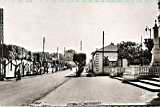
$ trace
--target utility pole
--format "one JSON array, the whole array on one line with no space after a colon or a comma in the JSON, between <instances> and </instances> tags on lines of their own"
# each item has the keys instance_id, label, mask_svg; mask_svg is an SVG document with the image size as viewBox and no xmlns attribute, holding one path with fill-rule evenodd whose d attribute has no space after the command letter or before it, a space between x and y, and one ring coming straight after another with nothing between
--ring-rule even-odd
<instances>
[{"instance_id":1,"label":"utility pole","mask_svg":"<svg viewBox=\"0 0 160 107\"><path fill-rule=\"evenodd\" d=\"M103 30L103 34L102 45L102 74L104 74L104 32Z\"/></svg>"},{"instance_id":2,"label":"utility pole","mask_svg":"<svg viewBox=\"0 0 160 107\"><path fill-rule=\"evenodd\" d=\"M44 52L45 46L45 37L43 37L43 62L45 58Z\"/></svg>"},{"instance_id":3,"label":"utility pole","mask_svg":"<svg viewBox=\"0 0 160 107\"><path fill-rule=\"evenodd\" d=\"M43 54L42 62L41 62L43 67L44 67L45 55L44 51L45 47L45 37L43 35L43 50L42 54Z\"/></svg>"},{"instance_id":4,"label":"utility pole","mask_svg":"<svg viewBox=\"0 0 160 107\"><path fill-rule=\"evenodd\" d=\"M64 48L64 58L65 56L65 46Z\"/></svg>"},{"instance_id":5,"label":"utility pole","mask_svg":"<svg viewBox=\"0 0 160 107\"><path fill-rule=\"evenodd\" d=\"M80 51L82 51L82 39L80 42Z\"/></svg>"},{"instance_id":6,"label":"utility pole","mask_svg":"<svg viewBox=\"0 0 160 107\"><path fill-rule=\"evenodd\" d=\"M1 76L3 75L2 70L3 72L2 60L3 62L3 45L4 41L3 28L3 8L0 8L0 45L1 49L0 47L1 52L0 55L1 53L0 59L0 79L2 79Z\"/></svg>"},{"instance_id":7,"label":"utility pole","mask_svg":"<svg viewBox=\"0 0 160 107\"><path fill-rule=\"evenodd\" d=\"M59 58L59 47L57 47L57 61Z\"/></svg>"},{"instance_id":8,"label":"utility pole","mask_svg":"<svg viewBox=\"0 0 160 107\"><path fill-rule=\"evenodd\" d=\"M145 30L146 32L149 31L149 34L151 40L151 33L152 29L147 26L146 26Z\"/></svg>"},{"instance_id":9,"label":"utility pole","mask_svg":"<svg viewBox=\"0 0 160 107\"><path fill-rule=\"evenodd\" d=\"M142 54L143 56L142 49L142 35L141 37L141 66L143 66L143 61Z\"/></svg>"},{"instance_id":10,"label":"utility pole","mask_svg":"<svg viewBox=\"0 0 160 107\"><path fill-rule=\"evenodd\" d=\"M45 37L43 37L43 52L44 54L45 42Z\"/></svg>"}]
</instances>

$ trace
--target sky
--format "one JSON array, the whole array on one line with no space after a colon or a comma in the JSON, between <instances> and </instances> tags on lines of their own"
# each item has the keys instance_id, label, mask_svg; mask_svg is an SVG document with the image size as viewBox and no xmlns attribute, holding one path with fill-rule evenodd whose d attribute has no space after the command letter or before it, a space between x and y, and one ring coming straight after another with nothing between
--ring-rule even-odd
<instances>
[{"instance_id":1,"label":"sky","mask_svg":"<svg viewBox=\"0 0 160 107\"><path fill-rule=\"evenodd\" d=\"M108 45L112 42L116 44L122 41L134 41L140 43L141 39L141 35L144 38L149 37L149 33L145 32L145 27L147 26L151 28L154 26L154 21L157 17L157 12L158 12L156 0L33 0L0 0L0 7L4 8L4 43L9 44L14 44L25 48L32 51L42 51L42 40L43 36L46 38L45 51L52 52L56 52L59 46L59 52L63 53L64 49L73 49L79 52L80 50L80 42L82 39L82 51L86 53L88 60L91 56L91 52L95 51L97 48L102 48L102 32L105 31L105 45Z\"/></svg>"}]
</instances>

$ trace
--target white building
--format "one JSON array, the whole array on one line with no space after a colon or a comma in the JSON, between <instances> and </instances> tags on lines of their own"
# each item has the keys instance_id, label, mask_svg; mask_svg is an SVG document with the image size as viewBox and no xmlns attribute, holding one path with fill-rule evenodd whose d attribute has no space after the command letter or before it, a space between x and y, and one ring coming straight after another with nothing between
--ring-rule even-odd
<instances>
[{"instance_id":1,"label":"white building","mask_svg":"<svg viewBox=\"0 0 160 107\"><path fill-rule=\"evenodd\" d=\"M112 42L111 44L105 47L104 48L104 66L108 66L110 67L117 66L118 56L118 49L116 44L115 46ZM93 70L96 74L101 74L102 72L102 56L103 50L102 48L100 49L95 50L97 51L92 52L92 56ZM109 63L107 64L106 65L105 60L109 59L107 60L109 60Z\"/></svg>"}]
</instances>

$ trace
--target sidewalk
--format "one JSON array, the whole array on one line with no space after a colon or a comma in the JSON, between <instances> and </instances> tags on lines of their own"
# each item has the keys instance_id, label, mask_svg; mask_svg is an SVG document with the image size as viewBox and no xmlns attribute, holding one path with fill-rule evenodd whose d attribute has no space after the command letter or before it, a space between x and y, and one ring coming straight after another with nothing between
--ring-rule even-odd
<instances>
[{"instance_id":1,"label":"sidewalk","mask_svg":"<svg viewBox=\"0 0 160 107\"><path fill-rule=\"evenodd\" d=\"M26 76L26 75L21 77L21 79L25 79L37 77L37 76L48 75L60 72L66 71L67 70L63 70L51 73L53 72L49 70L49 72L44 74L39 75L41 74L38 75L30 75ZM7 78L9 79L4 78L4 81L0 81L1 82L7 81L6 82L12 81L17 79L14 77L12 78Z\"/></svg>"},{"instance_id":2,"label":"sidewalk","mask_svg":"<svg viewBox=\"0 0 160 107\"><path fill-rule=\"evenodd\" d=\"M146 80L148 79L141 79L137 81L128 81L124 82L135 86L141 88L145 89L149 91L155 92L159 92L160 90L160 83L159 78L154 78L150 79ZM115 77L115 79L117 79L123 82L123 78L121 77Z\"/></svg>"}]
</instances>

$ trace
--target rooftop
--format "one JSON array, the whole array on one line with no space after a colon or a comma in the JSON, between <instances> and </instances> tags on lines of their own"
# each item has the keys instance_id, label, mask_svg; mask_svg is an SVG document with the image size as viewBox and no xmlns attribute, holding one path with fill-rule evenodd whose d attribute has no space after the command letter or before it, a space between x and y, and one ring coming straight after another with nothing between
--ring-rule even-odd
<instances>
[{"instance_id":1,"label":"rooftop","mask_svg":"<svg viewBox=\"0 0 160 107\"><path fill-rule=\"evenodd\" d=\"M117 52L118 50L117 45L114 45L112 42L111 44L104 47L104 52ZM98 49L95 51L91 53L94 54L97 52L102 52L103 51L102 47L101 49Z\"/></svg>"}]
</instances>

